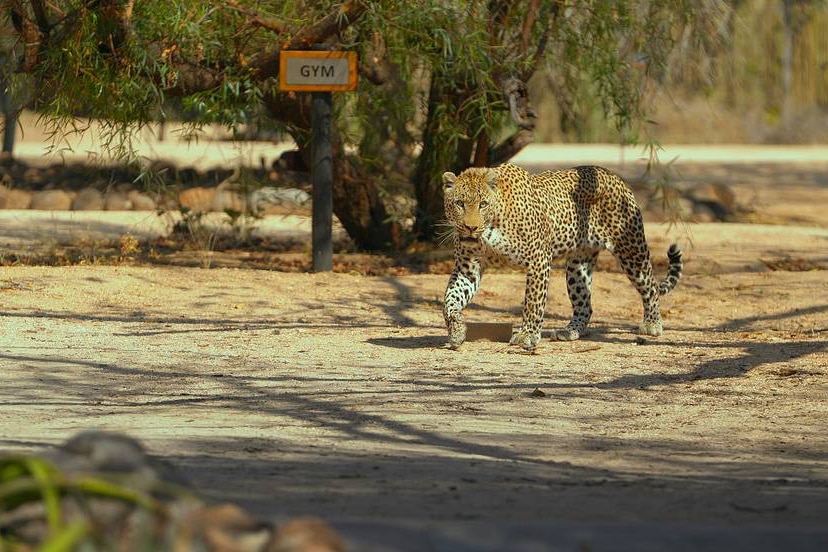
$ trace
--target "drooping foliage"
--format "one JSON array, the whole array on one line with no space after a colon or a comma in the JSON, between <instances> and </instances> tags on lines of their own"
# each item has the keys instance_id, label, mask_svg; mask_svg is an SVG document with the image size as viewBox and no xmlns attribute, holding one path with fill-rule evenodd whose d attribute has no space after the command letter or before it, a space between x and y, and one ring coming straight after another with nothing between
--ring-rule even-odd
<instances>
[{"instance_id":1,"label":"drooping foliage","mask_svg":"<svg viewBox=\"0 0 828 552\"><path fill-rule=\"evenodd\" d=\"M358 93L336 95L334 210L350 235L366 250L400 246L412 235L431 240L441 217L442 193L438 176L443 171L505 162L532 141L537 116L527 92L527 82L539 71L546 73L566 108L578 110L578 87L589 86L627 140L635 140L640 123L646 119L646 91L663 77L678 39L703 31L706 39L730 13L727 3L717 0L632 0L625 2L582 0L395 1L389 0L307 1L248 0L3 0L12 34L7 50L13 87L27 91L29 104L51 122L57 137L73 129L79 115L107 120L109 148L125 154L130 151L129 138L137 126L177 116L198 125L217 122L234 129L251 126L288 133L307 156L310 121L308 95L279 92L277 80L280 50L317 46L358 51L361 75ZM415 225L407 229L394 202L399 195L415 196Z\"/></svg>"}]
</instances>

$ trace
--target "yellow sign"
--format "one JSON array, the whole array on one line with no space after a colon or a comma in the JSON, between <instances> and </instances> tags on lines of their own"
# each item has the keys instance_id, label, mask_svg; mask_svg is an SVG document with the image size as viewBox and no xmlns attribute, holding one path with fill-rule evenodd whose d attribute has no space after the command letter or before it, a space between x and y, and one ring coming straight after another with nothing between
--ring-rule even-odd
<instances>
[{"instance_id":1,"label":"yellow sign","mask_svg":"<svg viewBox=\"0 0 828 552\"><path fill-rule=\"evenodd\" d=\"M334 51L280 51L280 91L351 91L356 89L357 81L357 56L356 52Z\"/></svg>"}]
</instances>

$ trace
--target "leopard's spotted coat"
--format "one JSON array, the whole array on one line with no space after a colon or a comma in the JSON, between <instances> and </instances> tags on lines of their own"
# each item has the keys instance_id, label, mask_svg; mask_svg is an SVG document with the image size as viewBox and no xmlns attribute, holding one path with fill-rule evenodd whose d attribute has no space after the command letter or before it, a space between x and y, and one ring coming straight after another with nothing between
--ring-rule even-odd
<instances>
[{"instance_id":1,"label":"leopard's spotted coat","mask_svg":"<svg viewBox=\"0 0 828 552\"><path fill-rule=\"evenodd\" d=\"M532 175L518 166L507 164L492 169L480 168L469 169L456 176L452 173L443 174L446 218L454 228L455 266L446 289L444 314L449 336L449 347L456 348L465 340L466 328L461 312L478 290L482 275L482 261L489 256L502 256L525 267L527 273L522 326L510 342L532 350L538 344L547 298L551 260L565 256L568 294L573 308L573 316L568 326L553 333L557 340L576 340L583 334L592 314L591 294L592 274L598 253L604 249L611 251L641 296L644 307L644 318L639 332L656 337L663 332L658 297L671 291L680 280L682 269L681 252L675 243L668 249L669 269L667 277L659 283L655 282L640 210L631 191L620 177L603 168L587 166Z\"/></svg>"}]
</instances>

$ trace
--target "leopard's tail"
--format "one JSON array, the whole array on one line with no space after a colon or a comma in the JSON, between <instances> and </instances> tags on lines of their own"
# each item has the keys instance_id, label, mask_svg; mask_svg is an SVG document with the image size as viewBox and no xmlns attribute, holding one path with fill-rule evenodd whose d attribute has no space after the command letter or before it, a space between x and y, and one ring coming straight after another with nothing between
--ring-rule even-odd
<instances>
[{"instance_id":1,"label":"leopard's tail","mask_svg":"<svg viewBox=\"0 0 828 552\"><path fill-rule=\"evenodd\" d=\"M675 288L681 278L683 265L682 258L682 253L678 245L674 243L669 248L667 254L669 261L669 267L667 276L658 284L658 290L660 295L666 295Z\"/></svg>"}]
</instances>

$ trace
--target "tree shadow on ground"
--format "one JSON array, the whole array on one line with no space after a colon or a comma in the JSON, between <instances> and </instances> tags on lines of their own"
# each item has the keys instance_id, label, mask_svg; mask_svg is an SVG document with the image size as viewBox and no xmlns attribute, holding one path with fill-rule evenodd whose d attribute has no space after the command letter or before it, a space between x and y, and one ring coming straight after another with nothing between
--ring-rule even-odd
<instances>
[{"instance_id":1,"label":"tree shadow on ground","mask_svg":"<svg viewBox=\"0 0 828 552\"><path fill-rule=\"evenodd\" d=\"M541 458L534 452L543 446L543 435L525 434L522 441L500 429L496 438L476 433L450 432L412 420L395 419L394 409L381 413L365 412L367 393L388 396L383 401L395 405L395 394L433 390L449 400L462 401L458 393L480 390L526 391L532 387L568 391L580 388L623 389L675 384L701 378L739 377L747 367L824 351L827 343L811 341L783 344L741 342L737 344L705 343L705 347L742 347L747 360L717 359L703 362L690 371L677 374L630 375L595 383L504 382L478 377L465 381L404 377L394 381L401 389L361 390L359 383L376 377L371 372L352 378L305 375L252 376L159 367L155 369L53 356L0 354L0 363L13 368L14 384L5 390L3 400L15 395L34 404L54 399L90 406L87 422L94 425L110 410L139 416L170 406L180 406L179 416L197 418L201 409L225 414L228 426L238 414L256 416L269 428L260 437L174 439L149 443L151 451L177 450L161 455L185 471L193 484L212 501L234 501L262 516L284 516L311 513L331 518L414 519L429 521L610 519L627 523L644 519L665 521L795 523L819 525L828 513L828 481L815 475L827 458L804 447L783 463L769 453L765 461L753 451L741 452L735 444L725 448L669 440L615 439L597 435L568 443L571 448L615 450L647 469L603 468ZM122 389L146 384L161 400L129 400ZM287 423L309 428L302 438L279 433ZM3 441L7 446L28 447L38 440L21 437ZM332 380L355 382L351 389L326 392ZM177 388L201 395L176 398ZM272 373L275 367L263 366L259 373ZM301 382L313 384L311 389L294 386ZM476 415L466 411L445 416ZM318 435L319 441L304 438L309 434ZM733 461L740 456L753 458L749 461Z\"/></svg>"},{"instance_id":2,"label":"tree shadow on ground","mask_svg":"<svg viewBox=\"0 0 828 552\"><path fill-rule=\"evenodd\" d=\"M421 335L419 336L395 336L379 338L370 338L365 340L365 342L374 345L396 349L431 349L444 347L447 341L447 337L443 335Z\"/></svg>"}]
</instances>

